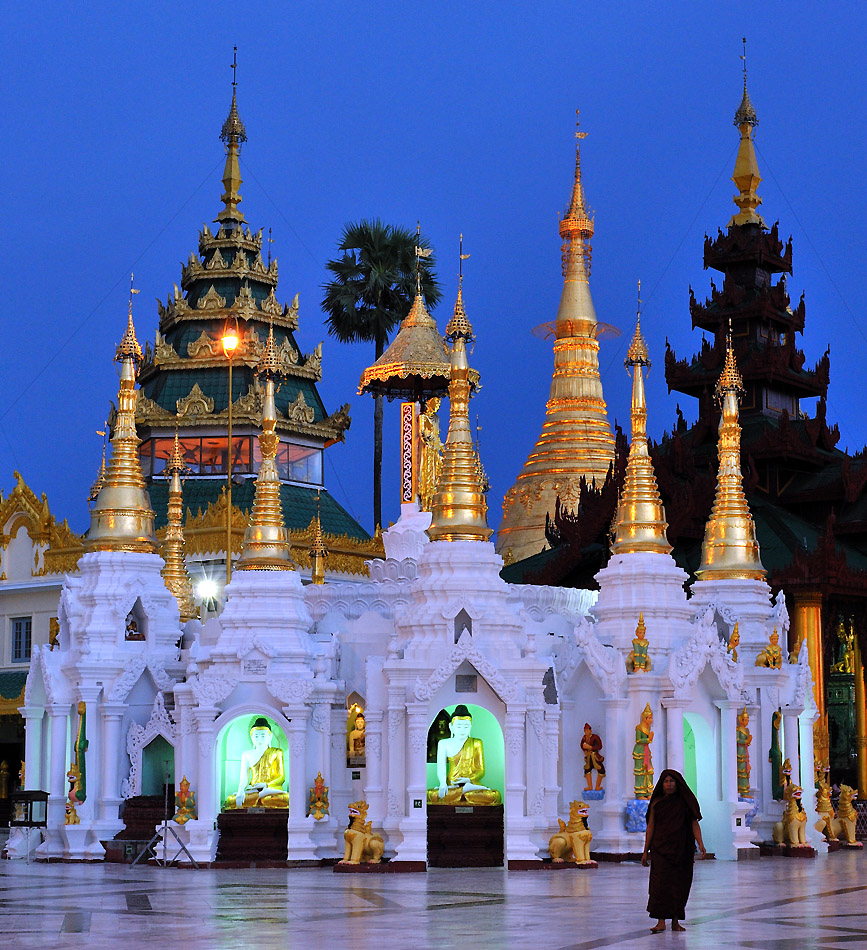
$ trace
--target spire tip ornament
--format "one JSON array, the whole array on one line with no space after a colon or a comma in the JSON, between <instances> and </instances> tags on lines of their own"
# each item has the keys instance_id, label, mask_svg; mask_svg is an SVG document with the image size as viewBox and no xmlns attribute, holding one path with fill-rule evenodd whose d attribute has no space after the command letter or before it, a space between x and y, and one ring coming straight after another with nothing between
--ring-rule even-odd
<instances>
[{"instance_id":1,"label":"spire tip ornament","mask_svg":"<svg viewBox=\"0 0 867 950\"><path fill-rule=\"evenodd\" d=\"M239 159L241 145L247 141L246 129L238 113L236 96L237 88L236 72L237 66L237 46L235 46L231 67L233 71L232 90L232 99L229 113L221 129L220 138L225 144L227 153L223 176L224 193L221 199L225 206L215 220L229 229L245 221L244 215L237 207L242 198L238 190L243 181L240 176Z\"/></svg>"},{"instance_id":2,"label":"spire tip ornament","mask_svg":"<svg viewBox=\"0 0 867 950\"><path fill-rule=\"evenodd\" d=\"M734 117L734 125L739 129L741 137L732 179L740 193L732 199L740 211L729 220L729 227L756 224L764 228L765 224L761 216L757 214L756 210L763 200L757 193L758 186L762 180L759 170L752 138L752 133L759 121L747 89L746 54L746 38L743 37L744 52L741 57L743 61L744 85L742 101Z\"/></svg>"}]
</instances>

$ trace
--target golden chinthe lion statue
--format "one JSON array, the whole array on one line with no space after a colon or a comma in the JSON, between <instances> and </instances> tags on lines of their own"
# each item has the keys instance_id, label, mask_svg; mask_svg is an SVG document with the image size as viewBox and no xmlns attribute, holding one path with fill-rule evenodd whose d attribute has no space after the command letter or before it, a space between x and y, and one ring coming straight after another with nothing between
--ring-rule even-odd
<instances>
[{"instance_id":1,"label":"golden chinthe lion statue","mask_svg":"<svg viewBox=\"0 0 867 950\"><path fill-rule=\"evenodd\" d=\"M589 814L589 807L586 803L579 801L572 801L570 805L569 819L568 823L559 818L560 831L552 836L549 842L549 850L554 863L573 862L580 866L595 865L590 856L590 843L592 839L592 834L587 825L587 818Z\"/></svg>"},{"instance_id":2,"label":"golden chinthe lion statue","mask_svg":"<svg viewBox=\"0 0 867 950\"><path fill-rule=\"evenodd\" d=\"M368 802L358 801L349 805L350 824L344 833L345 847L345 854L340 864L356 865L362 863L377 864L381 862L384 849L384 841L381 835L372 831L372 822L365 822L368 809Z\"/></svg>"}]
</instances>

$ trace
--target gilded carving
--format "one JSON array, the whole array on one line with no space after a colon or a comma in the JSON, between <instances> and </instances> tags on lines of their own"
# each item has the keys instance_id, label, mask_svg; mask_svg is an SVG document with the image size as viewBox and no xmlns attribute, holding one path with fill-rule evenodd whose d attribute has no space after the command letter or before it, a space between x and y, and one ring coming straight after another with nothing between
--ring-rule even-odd
<instances>
[{"instance_id":1,"label":"gilded carving","mask_svg":"<svg viewBox=\"0 0 867 950\"><path fill-rule=\"evenodd\" d=\"M286 415L289 420L296 423L304 423L309 424L314 421L315 411L313 407L308 407L304 395L303 391L299 390L295 400L287 406Z\"/></svg>"},{"instance_id":2,"label":"gilded carving","mask_svg":"<svg viewBox=\"0 0 867 950\"><path fill-rule=\"evenodd\" d=\"M204 296L200 298L196 306L197 310L218 310L226 308L226 299L218 294L214 286L211 285L208 291Z\"/></svg>"},{"instance_id":3,"label":"gilded carving","mask_svg":"<svg viewBox=\"0 0 867 950\"><path fill-rule=\"evenodd\" d=\"M214 400L204 394L197 381L188 396L182 398L177 401L177 412L179 416L191 416L208 415L212 413L214 408Z\"/></svg>"}]
</instances>

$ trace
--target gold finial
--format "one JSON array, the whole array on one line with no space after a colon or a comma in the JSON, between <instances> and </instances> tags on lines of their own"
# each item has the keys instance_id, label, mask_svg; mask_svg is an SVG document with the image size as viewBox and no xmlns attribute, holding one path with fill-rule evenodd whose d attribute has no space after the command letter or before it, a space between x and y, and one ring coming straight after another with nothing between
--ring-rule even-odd
<instances>
[{"instance_id":1,"label":"gold finial","mask_svg":"<svg viewBox=\"0 0 867 950\"><path fill-rule=\"evenodd\" d=\"M316 514L311 523L313 537L309 555L311 559L312 575L311 579L314 585L324 585L324 576L325 560L328 554L323 538L321 526L320 503L320 492L316 493Z\"/></svg>"},{"instance_id":2,"label":"gold finial","mask_svg":"<svg viewBox=\"0 0 867 950\"><path fill-rule=\"evenodd\" d=\"M273 337L273 327L269 327L268 339L256 373L264 380L265 391L263 404L262 429L259 435L261 462L256 481L254 501L236 570L294 570L289 535L284 522L280 493L280 481L276 460L279 441L276 431L275 378L282 376Z\"/></svg>"},{"instance_id":3,"label":"gold finial","mask_svg":"<svg viewBox=\"0 0 867 950\"><path fill-rule=\"evenodd\" d=\"M705 529L701 564L696 573L697 580L738 579L762 580L766 573L762 565L754 523L743 488L740 461L741 430L738 419L738 405L743 389L732 346L731 333L729 328L725 365L715 392L721 406L718 442L719 466L714 504Z\"/></svg>"},{"instance_id":4,"label":"gold finial","mask_svg":"<svg viewBox=\"0 0 867 950\"><path fill-rule=\"evenodd\" d=\"M729 220L729 227L750 224L757 224L764 227L764 221L756 212L756 208L762 203L762 199L757 193L757 189L762 179L759 173L752 133L759 121L747 89L746 56L746 38L743 37L744 51L742 58L744 65L744 89L741 103L734 117L734 125L739 129L741 137L732 179L740 193L733 199L740 211Z\"/></svg>"},{"instance_id":5,"label":"gold finial","mask_svg":"<svg viewBox=\"0 0 867 950\"><path fill-rule=\"evenodd\" d=\"M460 334L468 344L473 340L473 330L465 311L462 296L462 264L464 260L469 259L470 255L464 255L462 251L462 234L460 234L459 241L459 286L453 315L446 327L446 337L455 337Z\"/></svg>"},{"instance_id":6,"label":"gold finial","mask_svg":"<svg viewBox=\"0 0 867 950\"><path fill-rule=\"evenodd\" d=\"M580 166L580 142L587 136L586 132L580 131L579 110L576 110L576 157L574 181L569 206L559 224L559 233L564 242L562 250L563 254L563 275L568 276L570 270L581 269L589 278L591 255L590 241L594 232L594 222L586 210Z\"/></svg>"},{"instance_id":7,"label":"gold finial","mask_svg":"<svg viewBox=\"0 0 867 950\"><path fill-rule=\"evenodd\" d=\"M486 521L487 504L480 480L477 458L473 443L469 420L469 402L471 386L466 347L473 338L472 327L463 307L461 288L459 288L454 314L448 325L446 337L451 343L450 383L449 387L450 419L447 441L444 447L441 472L432 504L432 520L427 532L432 541L487 541L492 533Z\"/></svg>"},{"instance_id":8,"label":"gold finial","mask_svg":"<svg viewBox=\"0 0 867 950\"><path fill-rule=\"evenodd\" d=\"M640 328L640 287L639 283L639 309L634 337L624 364L633 379L631 410L631 441L624 484L618 504L615 520L614 540L611 549L614 555L647 551L668 554L671 550L666 534L668 526L648 448L646 424L647 413L643 374L651 367L647 349Z\"/></svg>"},{"instance_id":9,"label":"gold finial","mask_svg":"<svg viewBox=\"0 0 867 950\"><path fill-rule=\"evenodd\" d=\"M127 329L116 351L115 360L121 363L117 409L113 433L111 458L91 511L91 523L85 543L86 551L130 551L155 554L157 545L154 533L154 516L145 487L138 454L139 441L135 425L135 410L137 395L135 386L137 367L141 359L141 349L136 339L132 316L132 296L137 292L131 285Z\"/></svg>"},{"instance_id":10,"label":"gold finial","mask_svg":"<svg viewBox=\"0 0 867 950\"><path fill-rule=\"evenodd\" d=\"M239 223L246 221L244 215L237 207L242 198L238 190L242 182L239 165L239 156L242 143L247 141L246 130L237 110L236 89L237 47L234 47L233 62L231 66L233 72L232 89L232 100L229 113L221 129L220 138L226 145L227 156L223 176L224 193L221 199L225 206L215 220L219 222Z\"/></svg>"},{"instance_id":11,"label":"gold finial","mask_svg":"<svg viewBox=\"0 0 867 950\"><path fill-rule=\"evenodd\" d=\"M162 554L165 563L161 572L167 588L177 599L182 624L193 618L198 614L195 602L191 578L187 570L184 556L185 540L183 530L182 478L188 470L182 454L177 430L176 429L172 453L167 461L164 473L169 479L167 522Z\"/></svg>"}]
</instances>

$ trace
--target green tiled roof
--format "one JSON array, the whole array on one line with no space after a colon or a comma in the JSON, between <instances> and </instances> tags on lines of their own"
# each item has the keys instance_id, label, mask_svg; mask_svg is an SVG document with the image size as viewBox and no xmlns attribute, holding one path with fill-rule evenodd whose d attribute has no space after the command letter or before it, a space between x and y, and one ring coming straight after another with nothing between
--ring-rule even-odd
<instances>
[{"instance_id":1,"label":"green tiled roof","mask_svg":"<svg viewBox=\"0 0 867 950\"><path fill-rule=\"evenodd\" d=\"M16 699L20 695L25 683L27 676L27 669L23 669L19 671L5 672L0 672L0 698L8 700Z\"/></svg>"},{"instance_id":2,"label":"green tiled roof","mask_svg":"<svg viewBox=\"0 0 867 950\"><path fill-rule=\"evenodd\" d=\"M316 488L285 484L281 484L280 492L285 522L289 530L303 530L308 527L316 511ZM323 533L366 540L371 537L360 524L324 489L319 489L321 521ZM225 480L189 477L183 485L183 503L185 512L188 507L195 516L200 509L203 513L208 506L219 498L225 486ZM147 486L155 515L155 528L161 528L166 524L168 495L168 482L163 479L155 479ZM251 478L233 486L232 496L233 504L246 513L252 508L256 482Z\"/></svg>"}]
</instances>

